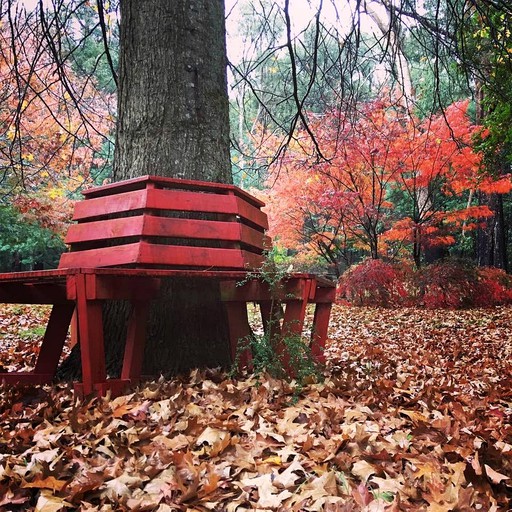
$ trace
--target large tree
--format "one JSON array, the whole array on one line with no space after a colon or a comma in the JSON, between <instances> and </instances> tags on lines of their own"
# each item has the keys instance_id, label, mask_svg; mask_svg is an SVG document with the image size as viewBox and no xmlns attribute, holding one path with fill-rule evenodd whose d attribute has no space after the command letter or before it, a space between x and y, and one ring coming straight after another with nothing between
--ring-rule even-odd
<instances>
[{"instance_id":1,"label":"large tree","mask_svg":"<svg viewBox=\"0 0 512 512\"><path fill-rule=\"evenodd\" d=\"M120 47L118 81L118 112L114 166L114 181L150 174L154 175L230 183L231 179L229 152L229 123L227 90L224 0L144 0L120 0ZM218 285L204 280L174 279L166 282L161 297L155 303L151 315L144 370L148 374L170 374L193 366L220 365L229 363L229 347L224 313L220 303ZM112 375L118 372L121 360L124 309L112 306L105 311L106 331L107 366ZM67 367L72 371L76 365L73 361Z\"/></svg>"}]
</instances>

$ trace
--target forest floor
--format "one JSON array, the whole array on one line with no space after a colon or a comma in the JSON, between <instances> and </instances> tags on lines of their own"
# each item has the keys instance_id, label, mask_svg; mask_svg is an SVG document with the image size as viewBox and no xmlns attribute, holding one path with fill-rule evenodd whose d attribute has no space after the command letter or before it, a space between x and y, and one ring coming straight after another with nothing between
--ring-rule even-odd
<instances>
[{"instance_id":1,"label":"forest floor","mask_svg":"<svg viewBox=\"0 0 512 512\"><path fill-rule=\"evenodd\" d=\"M112 399L74 400L69 385L16 389L3 387L0 402L0 511L128 511L241 512L249 510L268 511L512 511L512 308L458 311L334 307L324 381L309 384L298 394L291 384L267 377L230 379L219 370L197 371L173 380L148 383L127 395ZM2 371L33 365L35 344L41 336L46 312L38 310L35 316L19 307L1 309L0 322L4 335L0 339Z\"/></svg>"}]
</instances>

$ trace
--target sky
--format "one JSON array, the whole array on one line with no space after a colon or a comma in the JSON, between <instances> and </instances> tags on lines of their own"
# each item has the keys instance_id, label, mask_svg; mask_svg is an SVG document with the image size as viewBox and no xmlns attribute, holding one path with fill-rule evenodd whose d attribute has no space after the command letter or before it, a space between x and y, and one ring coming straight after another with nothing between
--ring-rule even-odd
<instances>
[{"instance_id":1,"label":"sky","mask_svg":"<svg viewBox=\"0 0 512 512\"><path fill-rule=\"evenodd\" d=\"M339 0L290 0L289 6L292 23L295 33L300 32L313 19L321 2L322 4L322 21L342 26L348 23L350 17L348 3L350 0L343 2ZM228 47L228 55L231 61L235 62L239 61L242 54L242 38L237 29L239 24L239 6L248 2L251 0L225 0L226 12L229 15L227 19ZM28 10L32 10L37 7L39 0L19 0ZM43 0L43 4L51 5L51 0ZM284 0L273 0L277 3L284 5ZM259 0L253 1L257 5Z\"/></svg>"}]
</instances>

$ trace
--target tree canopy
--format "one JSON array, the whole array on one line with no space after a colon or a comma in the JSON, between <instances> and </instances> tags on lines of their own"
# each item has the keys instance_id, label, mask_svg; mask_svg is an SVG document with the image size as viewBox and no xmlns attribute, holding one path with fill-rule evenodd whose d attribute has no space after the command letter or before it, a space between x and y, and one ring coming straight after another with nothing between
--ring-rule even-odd
<instances>
[{"instance_id":1,"label":"tree canopy","mask_svg":"<svg viewBox=\"0 0 512 512\"><path fill-rule=\"evenodd\" d=\"M511 6L503 0L394 0L377 0L340 3L327 0L308 3L308 9L296 10L290 0L241 0L227 4L231 113L231 152L234 181L246 187L269 188L269 200L286 193L287 171L293 156L300 155L292 167L301 166L306 180L313 180L319 168L341 169L339 154L333 163L332 136L341 140L352 129L345 145L362 148L371 133L390 148L397 128L388 127L389 134L354 129L379 101L400 113L400 122L409 142L421 148L427 138L445 124L438 157L450 171L432 171L432 179L422 182L410 157L403 159L412 174L399 180L377 177L386 172L374 159L362 172L374 176L377 217L367 221L365 230L372 233L366 242L348 243L354 249L350 257L338 247L335 264L323 249L324 261L339 266L365 255L391 257L389 251L379 251L375 238L392 236L397 256L398 225L421 234L421 243L402 233L404 243L417 247L409 252L418 265L436 231L451 252L507 268L511 208L509 195L512 146L510 97L511 55ZM27 12L21 2L3 1L1 7L3 109L2 186L6 204L24 203L26 197L44 202L43 195L71 200L83 185L109 180L112 174L119 29L118 2L39 2L36 10ZM309 201L302 222L315 232L320 218L337 219L348 215L339 204ZM479 168L472 168L473 183L467 182L467 172L446 157L455 145L460 154L473 152ZM464 101L465 122L475 126L460 139L452 112ZM379 217L392 203L394 231ZM343 181L324 170L321 174L339 189ZM303 252L307 238L287 249ZM347 231L339 226L327 238L332 239ZM322 181L318 183L325 195L330 187ZM348 186L343 192L346 198L355 192ZM283 231L277 233L282 242L289 236ZM486 247L502 253L485 255ZM327 127L338 132L325 138ZM433 155L432 145L424 153Z\"/></svg>"}]
</instances>

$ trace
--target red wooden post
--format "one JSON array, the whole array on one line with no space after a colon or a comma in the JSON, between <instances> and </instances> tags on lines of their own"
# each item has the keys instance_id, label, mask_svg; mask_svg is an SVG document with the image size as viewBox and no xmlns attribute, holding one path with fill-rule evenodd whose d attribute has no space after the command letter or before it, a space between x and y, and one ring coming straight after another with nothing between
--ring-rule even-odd
<instances>
[{"instance_id":1,"label":"red wooden post","mask_svg":"<svg viewBox=\"0 0 512 512\"><path fill-rule=\"evenodd\" d=\"M72 317L69 330L70 338L70 347L71 347L75 346L78 342L78 321L77 317L76 308Z\"/></svg>"},{"instance_id":2,"label":"red wooden post","mask_svg":"<svg viewBox=\"0 0 512 512\"><path fill-rule=\"evenodd\" d=\"M317 286L315 292L315 303L316 301L311 340L311 348L312 354L319 362L325 362L324 350L327 337L332 303L335 301L336 291L335 287L323 287Z\"/></svg>"},{"instance_id":3,"label":"red wooden post","mask_svg":"<svg viewBox=\"0 0 512 512\"><path fill-rule=\"evenodd\" d=\"M292 299L286 299L286 303L282 329L282 335L281 340L276 349L281 352L283 365L284 368L290 375L291 373L289 358L289 354L285 347L284 339L289 336L300 336L302 333L308 301L311 293L314 279L301 279L297 282L292 283L294 287L298 286L300 288L294 293L299 293Z\"/></svg>"},{"instance_id":4,"label":"red wooden post","mask_svg":"<svg viewBox=\"0 0 512 512\"><path fill-rule=\"evenodd\" d=\"M228 319L229 328L230 346L232 362L235 362L237 354L240 357L238 363L240 368L249 366L251 361L251 355L250 350L239 351L240 343L244 343L251 334L251 330L248 319L247 306L245 301L234 301L225 303Z\"/></svg>"},{"instance_id":5,"label":"red wooden post","mask_svg":"<svg viewBox=\"0 0 512 512\"><path fill-rule=\"evenodd\" d=\"M42 343L35 368L34 373L39 374L49 374L53 376L57 369L64 345L73 313L75 308L74 304L71 302L67 304L57 304L53 306Z\"/></svg>"},{"instance_id":6,"label":"red wooden post","mask_svg":"<svg viewBox=\"0 0 512 512\"><path fill-rule=\"evenodd\" d=\"M144 357L144 350L146 338L146 329L149 312L149 301L132 301L132 310L129 319L123 364L121 375L121 379L133 382L140 379Z\"/></svg>"},{"instance_id":7,"label":"red wooden post","mask_svg":"<svg viewBox=\"0 0 512 512\"><path fill-rule=\"evenodd\" d=\"M106 373L104 343L102 312L102 305L101 301L89 299L88 294L87 278L95 278L95 275L86 275L79 273L74 278L76 290L76 302L78 314L79 334L82 368L82 384L81 392L85 395L95 392L95 384L103 383L106 379Z\"/></svg>"}]
</instances>

